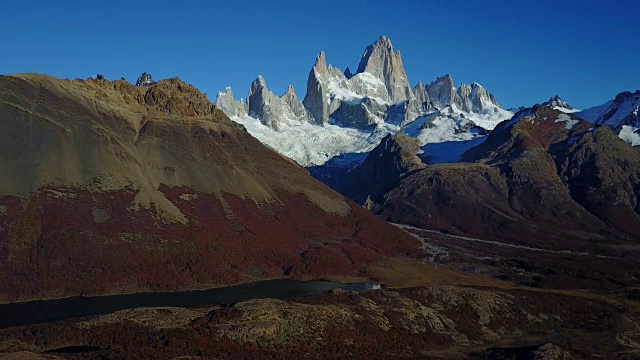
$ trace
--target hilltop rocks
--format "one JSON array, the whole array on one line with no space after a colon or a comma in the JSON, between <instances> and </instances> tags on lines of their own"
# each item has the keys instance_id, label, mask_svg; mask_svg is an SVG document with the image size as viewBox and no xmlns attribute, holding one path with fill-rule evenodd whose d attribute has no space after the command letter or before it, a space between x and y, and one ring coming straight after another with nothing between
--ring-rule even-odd
<instances>
[{"instance_id":1,"label":"hilltop rocks","mask_svg":"<svg viewBox=\"0 0 640 360\"><path fill-rule=\"evenodd\" d=\"M145 93L144 100L147 105L151 106L160 111L195 117L207 117L217 112L214 105L208 100L206 96L193 86L185 83L177 77L161 81L154 86L149 88Z\"/></svg>"}]
</instances>

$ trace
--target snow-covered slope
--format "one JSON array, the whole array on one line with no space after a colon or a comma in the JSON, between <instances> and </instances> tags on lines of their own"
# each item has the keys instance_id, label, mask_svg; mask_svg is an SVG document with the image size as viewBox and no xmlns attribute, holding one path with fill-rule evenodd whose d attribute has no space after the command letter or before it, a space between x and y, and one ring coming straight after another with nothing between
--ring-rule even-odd
<instances>
[{"instance_id":1,"label":"snow-covered slope","mask_svg":"<svg viewBox=\"0 0 640 360\"><path fill-rule=\"evenodd\" d=\"M611 100L601 105L590 108L577 113L578 116L586 120L596 124L609 126L615 128L624 125L630 125L622 123L630 115L637 115L640 108L640 89L634 93L628 92L619 93L614 100Z\"/></svg>"},{"instance_id":2,"label":"snow-covered slope","mask_svg":"<svg viewBox=\"0 0 640 360\"><path fill-rule=\"evenodd\" d=\"M614 99L600 105L576 113L576 115L583 119L598 125L610 126L617 133L620 138L633 146L640 146L640 89L634 93L628 92L619 93Z\"/></svg>"},{"instance_id":3,"label":"snow-covered slope","mask_svg":"<svg viewBox=\"0 0 640 360\"><path fill-rule=\"evenodd\" d=\"M386 134L398 132L399 128L393 125L385 124L373 131L339 126L331 124L323 126L301 123L281 126L280 131L275 131L258 120L247 115L230 117L232 120L245 126L248 132L263 143L280 153L294 160L305 167L323 164L333 157L347 153L365 153L373 149Z\"/></svg>"}]
</instances>

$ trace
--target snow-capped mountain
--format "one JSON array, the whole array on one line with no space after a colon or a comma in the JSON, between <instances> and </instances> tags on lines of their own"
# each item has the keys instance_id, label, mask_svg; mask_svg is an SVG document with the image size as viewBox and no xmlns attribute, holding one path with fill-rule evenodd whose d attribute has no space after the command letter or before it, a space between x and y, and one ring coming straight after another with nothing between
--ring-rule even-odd
<instances>
[{"instance_id":1,"label":"snow-capped mountain","mask_svg":"<svg viewBox=\"0 0 640 360\"><path fill-rule=\"evenodd\" d=\"M421 145L433 142L470 140L485 134L501 121L510 118L513 114L497 105L495 97L478 84L461 84L457 89L450 75L446 75L425 86L420 82L412 89L403 66L400 52L394 50L389 38L384 35L365 49L355 74L348 68L344 72L327 64L325 52L319 53L308 76L307 91L303 101L299 102L291 85L283 96L279 97L268 90L264 79L261 75L252 83L246 102L235 101L230 89L218 94L216 105L233 120L244 125L251 134L280 153L293 159L304 166L320 165L335 156L348 153L361 153L371 151L388 133L395 133L407 126L409 135L417 137ZM418 131L413 123L417 118L426 126Z\"/></svg>"},{"instance_id":2,"label":"snow-capped mountain","mask_svg":"<svg viewBox=\"0 0 640 360\"><path fill-rule=\"evenodd\" d=\"M598 125L604 125L613 129L621 139L633 146L640 146L640 120L639 116L640 108L640 90L633 93L627 91L619 94L613 99L601 105L590 108L576 113L576 115L583 119Z\"/></svg>"},{"instance_id":3,"label":"snow-capped mountain","mask_svg":"<svg viewBox=\"0 0 640 360\"><path fill-rule=\"evenodd\" d=\"M555 96L551 98L546 102L545 102L540 105L544 105L556 110L566 113L573 113L581 111L576 109L575 109L557 95L555 95Z\"/></svg>"}]
</instances>

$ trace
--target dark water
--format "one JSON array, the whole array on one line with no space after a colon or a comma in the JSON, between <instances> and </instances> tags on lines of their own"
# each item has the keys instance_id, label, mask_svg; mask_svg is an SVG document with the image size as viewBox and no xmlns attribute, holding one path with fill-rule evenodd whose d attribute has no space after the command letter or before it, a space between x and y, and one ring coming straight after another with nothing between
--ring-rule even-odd
<instances>
[{"instance_id":1,"label":"dark water","mask_svg":"<svg viewBox=\"0 0 640 360\"><path fill-rule=\"evenodd\" d=\"M6 304L0 304L0 328L45 323L71 318L106 314L126 309L145 307L192 307L230 303L253 299L268 298L285 299L323 292L338 288L357 291L375 289L374 284L368 283L359 283L345 284L337 282L317 281L300 281L282 279L256 282L227 287L205 290L174 292L153 292L106 296L88 297L81 296L60 299L32 301Z\"/></svg>"},{"instance_id":2,"label":"dark water","mask_svg":"<svg viewBox=\"0 0 640 360\"><path fill-rule=\"evenodd\" d=\"M53 349L45 351L43 353L50 353L71 354L83 354L90 353L102 350L103 348L96 346L81 345L79 346L70 346Z\"/></svg>"}]
</instances>

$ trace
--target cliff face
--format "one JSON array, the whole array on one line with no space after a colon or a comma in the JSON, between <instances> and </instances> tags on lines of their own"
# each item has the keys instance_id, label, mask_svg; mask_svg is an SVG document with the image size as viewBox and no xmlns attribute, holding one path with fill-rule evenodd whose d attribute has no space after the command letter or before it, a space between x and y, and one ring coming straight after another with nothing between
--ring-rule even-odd
<instances>
[{"instance_id":1,"label":"cliff face","mask_svg":"<svg viewBox=\"0 0 640 360\"><path fill-rule=\"evenodd\" d=\"M368 72L383 82L387 90L389 99L394 102L409 100L414 98L413 93L409 84L399 51L394 51L390 39L383 35L375 42L365 49L358 67L357 73Z\"/></svg>"},{"instance_id":2,"label":"cliff face","mask_svg":"<svg viewBox=\"0 0 640 360\"><path fill-rule=\"evenodd\" d=\"M311 178L307 171L262 145L215 108L198 90L176 78L159 82L155 87L137 88L123 81L63 80L41 75L0 76L0 259L0 302L85 294L102 294L148 290L173 290L211 286L284 276L308 278L334 274L354 275L369 264L386 255L414 253L419 245L400 231L380 221Z\"/></svg>"}]
</instances>

